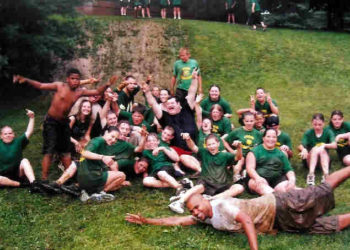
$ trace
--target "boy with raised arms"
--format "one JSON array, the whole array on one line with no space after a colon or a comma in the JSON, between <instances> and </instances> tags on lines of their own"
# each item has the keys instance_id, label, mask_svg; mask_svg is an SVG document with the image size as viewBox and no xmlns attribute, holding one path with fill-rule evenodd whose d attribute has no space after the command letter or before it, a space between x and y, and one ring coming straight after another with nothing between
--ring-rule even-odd
<instances>
[{"instance_id":1,"label":"boy with raised arms","mask_svg":"<svg viewBox=\"0 0 350 250\"><path fill-rule=\"evenodd\" d=\"M43 150L44 156L42 162L42 179L45 180L48 178L49 168L51 164L53 154L57 152L61 154L60 157L65 168L68 168L71 163L71 158L69 149L70 141L70 132L68 115L74 103L82 96L88 96L101 95L108 87L116 82L117 77L113 76L108 83L93 90L84 89L79 87L81 74L78 70L72 68L67 71L66 83L60 82L55 82L48 84L29 79L19 75L15 75L13 81L21 84L23 83L27 83L37 89L55 91L52 101L44 122L43 139L44 137Z\"/></svg>"}]
</instances>

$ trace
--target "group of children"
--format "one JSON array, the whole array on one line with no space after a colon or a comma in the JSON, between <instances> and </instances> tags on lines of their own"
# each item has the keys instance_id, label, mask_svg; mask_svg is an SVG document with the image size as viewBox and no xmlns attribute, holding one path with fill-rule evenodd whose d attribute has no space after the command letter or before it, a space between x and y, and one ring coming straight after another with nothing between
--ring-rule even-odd
<instances>
[{"instance_id":1,"label":"group of children","mask_svg":"<svg viewBox=\"0 0 350 250\"><path fill-rule=\"evenodd\" d=\"M129 180L136 176L142 176L143 186L157 188L174 188L177 194L171 198L170 209L182 213L185 200L195 193L203 193L217 197L237 195L246 189L250 192L262 195L276 191L283 192L296 188L294 171L289 160L293 155L291 139L288 134L280 130L278 105L263 88L257 88L255 94L250 97L249 107L237 110L241 126L236 129L231 121L232 111L229 103L220 94L220 86L210 85L208 96L203 100L200 69L197 61L191 58L188 48L181 48L179 52L179 60L174 63L173 76L170 83L170 90L153 85L151 75L143 82L138 83L132 75L127 75L113 91L112 87L116 82L118 77L112 76L107 83L95 89L87 89L82 85L95 83L100 80L93 78L80 81L80 72L74 68L67 72L66 83L56 82L48 84L35 81L18 75L14 76L14 82L29 84L38 89L55 91L51 104L43 124L43 153L41 181L36 180L29 160L23 158L22 153L34 128L34 113L28 110L29 123L27 130L23 135L16 137L13 130L8 126L2 127L0 145L0 186L30 186L32 192L68 193L79 197L83 202L114 200L113 194L108 193L130 184ZM325 128L323 114L315 114L312 119L312 128L305 133L299 146L300 155L309 169L306 181L308 185L315 185L315 169L319 164L323 172L322 183L329 174L330 157L327 149L336 149L339 157L346 166L350 166L350 148L348 144L350 133L350 123L344 121L342 111L332 111L330 124ZM56 181L48 182L49 168L56 154L60 159L64 172ZM142 89L146 104L135 103L134 97ZM182 178L186 175L198 180L196 187L189 178ZM73 183L66 186L68 180Z\"/></svg>"},{"instance_id":2,"label":"group of children","mask_svg":"<svg viewBox=\"0 0 350 250\"><path fill-rule=\"evenodd\" d=\"M120 0L120 10L121 16L127 16L127 10L130 6L134 11L134 17L137 18L141 13L142 19L147 15L148 18L151 18L150 8L151 6L151 0L134 0L132 4L130 0ZM265 31L267 27L263 21L261 15L261 8L258 0L249 0L249 10L250 14L247 23L252 26L253 31L257 29L257 25L261 25L262 29ZM162 19L166 19L167 15L167 10L172 4L173 8L173 19L181 19L181 0L172 0L172 2L169 0L160 0L160 4L161 10L160 14ZM235 11L237 4L237 0L225 0L225 8L227 16L227 23L235 23Z\"/></svg>"},{"instance_id":3,"label":"group of children","mask_svg":"<svg viewBox=\"0 0 350 250\"><path fill-rule=\"evenodd\" d=\"M134 18L138 18L140 11L143 19L147 15L148 18L151 18L151 14L150 10L151 4L151 0L134 0L131 4L131 0L119 0L120 4L120 10L121 16L126 16L127 14L127 9L131 7L134 11ZM169 1L171 0L160 0L161 12L161 19L165 19L167 14L167 10L172 4L173 8L173 13L174 19L181 19L181 0L172 0L172 2Z\"/></svg>"}]
</instances>

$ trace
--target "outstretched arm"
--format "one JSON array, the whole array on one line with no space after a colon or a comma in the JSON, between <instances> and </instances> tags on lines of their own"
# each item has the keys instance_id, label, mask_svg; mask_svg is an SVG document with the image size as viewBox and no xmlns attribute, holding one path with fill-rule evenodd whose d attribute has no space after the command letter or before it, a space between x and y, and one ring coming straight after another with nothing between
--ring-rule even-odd
<instances>
[{"instance_id":1,"label":"outstretched arm","mask_svg":"<svg viewBox=\"0 0 350 250\"><path fill-rule=\"evenodd\" d=\"M198 73L198 69L194 69L192 73L192 81L188 91L188 94L186 98L190 108L193 109L194 109L195 103L195 99L198 87L198 77L199 79Z\"/></svg>"},{"instance_id":2,"label":"outstretched arm","mask_svg":"<svg viewBox=\"0 0 350 250\"><path fill-rule=\"evenodd\" d=\"M106 89L116 83L118 76L112 76L106 84L101 86L96 89L88 90L90 89L83 89L82 91L82 95L84 96L101 95L103 94Z\"/></svg>"},{"instance_id":3,"label":"outstretched arm","mask_svg":"<svg viewBox=\"0 0 350 250\"><path fill-rule=\"evenodd\" d=\"M146 99L148 103L152 108L153 111L155 115L158 120L162 118L163 112L161 106L159 105L154 97L151 92L149 88L149 85L145 83L143 83L142 82L141 87L145 95Z\"/></svg>"},{"instance_id":4,"label":"outstretched arm","mask_svg":"<svg viewBox=\"0 0 350 250\"><path fill-rule=\"evenodd\" d=\"M267 102L268 102L272 112L273 113L277 115L278 115L279 111L277 106L273 103L272 99L269 93L267 93L267 97L265 98L267 98Z\"/></svg>"},{"instance_id":5,"label":"outstretched arm","mask_svg":"<svg viewBox=\"0 0 350 250\"><path fill-rule=\"evenodd\" d=\"M28 125L26 130L25 135L27 138L28 139L29 139L31 135L32 135L34 130L35 116L34 112L30 110L26 109L27 115L29 118L29 120Z\"/></svg>"},{"instance_id":6,"label":"outstretched arm","mask_svg":"<svg viewBox=\"0 0 350 250\"><path fill-rule=\"evenodd\" d=\"M87 79L83 80L80 80L80 85L94 84L99 82L101 79L99 78L97 79L92 77L92 78Z\"/></svg>"},{"instance_id":7,"label":"outstretched arm","mask_svg":"<svg viewBox=\"0 0 350 250\"><path fill-rule=\"evenodd\" d=\"M138 225L146 224L164 226L184 226L193 225L197 224L197 221L191 216L176 217L158 218L146 218L139 214L130 214L128 213L125 218L125 220L131 223L140 224Z\"/></svg>"},{"instance_id":8,"label":"outstretched arm","mask_svg":"<svg viewBox=\"0 0 350 250\"><path fill-rule=\"evenodd\" d=\"M18 83L20 84L27 83L35 88L42 90L57 90L58 84L59 84L58 82L50 83L42 83L38 81L23 77L23 76L18 75L14 75L13 78L13 83Z\"/></svg>"},{"instance_id":9,"label":"outstretched arm","mask_svg":"<svg viewBox=\"0 0 350 250\"><path fill-rule=\"evenodd\" d=\"M236 221L242 224L243 228L248 239L248 240L250 247L251 250L256 250L258 249L258 245L257 236L255 229L254 224L251 218L246 214L241 211L239 211L235 219Z\"/></svg>"}]
</instances>

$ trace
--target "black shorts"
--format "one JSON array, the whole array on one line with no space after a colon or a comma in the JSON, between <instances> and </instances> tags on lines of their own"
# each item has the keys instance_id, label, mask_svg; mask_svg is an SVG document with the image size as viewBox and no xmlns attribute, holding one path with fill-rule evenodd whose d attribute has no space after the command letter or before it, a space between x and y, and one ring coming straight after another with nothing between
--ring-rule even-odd
<instances>
[{"instance_id":1,"label":"black shorts","mask_svg":"<svg viewBox=\"0 0 350 250\"><path fill-rule=\"evenodd\" d=\"M196 184L197 185L203 185L205 189L204 194L210 195L212 196L221 193L226 190L230 188L231 186L231 184L220 184L214 183L210 181L203 179L199 179Z\"/></svg>"},{"instance_id":2,"label":"black shorts","mask_svg":"<svg viewBox=\"0 0 350 250\"><path fill-rule=\"evenodd\" d=\"M151 177L153 177L159 179L158 174L160 171L164 171L168 173L170 175L174 177L175 173L174 167L172 166L165 166L160 169L156 171L149 175Z\"/></svg>"},{"instance_id":3,"label":"black shorts","mask_svg":"<svg viewBox=\"0 0 350 250\"><path fill-rule=\"evenodd\" d=\"M145 8L150 8L150 4L143 4L142 7Z\"/></svg>"},{"instance_id":4,"label":"black shorts","mask_svg":"<svg viewBox=\"0 0 350 250\"><path fill-rule=\"evenodd\" d=\"M161 9L165 9L169 7L168 5L162 5L161 3Z\"/></svg>"},{"instance_id":5,"label":"black shorts","mask_svg":"<svg viewBox=\"0 0 350 250\"><path fill-rule=\"evenodd\" d=\"M338 216L321 217L326 213L335 207L334 195L331 187L328 183L324 183L317 186L310 186L306 188L298 190L293 190L283 193L274 193L276 200L276 209L275 228L288 232L301 232L323 234L333 233L339 230Z\"/></svg>"},{"instance_id":6,"label":"black shorts","mask_svg":"<svg viewBox=\"0 0 350 250\"><path fill-rule=\"evenodd\" d=\"M228 8L227 11L228 14L233 14L234 12L234 8Z\"/></svg>"},{"instance_id":7,"label":"black shorts","mask_svg":"<svg viewBox=\"0 0 350 250\"><path fill-rule=\"evenodd\" d=\"M128 7L128 3L126 1L122 1L124 2L121 2L120 6L123 7Z\"/></svg>"},{"instance_id":8,"label":"black shorts","mask_svg":"<svg viewBox=\"0 0 350 250\"><path fill-rule=\"evenodd\" d=\"M350 146L346 146L342 148L338 148L337 151L338 159L341 161L343 161L343 159L346 155L350 155Z\"/></svg>"},{"instance_id":9,"label":"black shorts","mask_svg":"<svg viewBox=\"0 0 350 250\"><path fill-rule=\"evenodd\" d=\"M20 168L18 165L17 167L13 167L4 171L0 172L0 176L3 176L15 181L17 181L21 180L20 175L19 177L20 172Z\"/></svg>"},{"instance_id":10,"label":"black shorts","mask_svg":"<svg viewBox=\"0 0 350 250\"><path fill-rule=\"evenodd\" d=\"M48 115L46 115L43 126L43 154L65 153L69 153L71 148L70 135L69 120L67 119L63 121L58 121Z\"/></svg>"},{"instance_id":11,"label":"black shorts","mask_svg":"<svg viewBox=\"0 0 350 250\"><path fill-rule=\"evenodd\" d=\"M261 14L260 11L254 11L256 12L252 13L249 19L249 25L253 25L260 24L262 20L261 18Z\"/></svg>"},{"instance_id":12,"label":"black shorts","mask_svg":"<svg viewBox=\"0 0 350 250\"><path fill-rule=\"evenodd\" d=\"M181 8L181 4L174 4L173 7L176 8Z\"/></svg>"}]
</instances>

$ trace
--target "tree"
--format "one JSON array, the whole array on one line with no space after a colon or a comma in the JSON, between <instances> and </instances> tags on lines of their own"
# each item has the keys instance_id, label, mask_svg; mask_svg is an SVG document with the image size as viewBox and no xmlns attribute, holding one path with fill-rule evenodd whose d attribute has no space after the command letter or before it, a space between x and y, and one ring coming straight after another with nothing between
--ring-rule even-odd
<instances>
[{"instance_id":1,"label":"tree","mask_svg":"<svg viewBox=\"0 0 350 250\"><path fill-rule=\"evenodd\" d=\"M0 97L4 92L8 96L7 92L12 90L11 77L14 73L18 73L41 80L48 80L52 71L55 67L58 58L67 59L71 58L77 45L83 43L84 34L81 30L78 24L71 16L75 15L74 6L81 2L78 0L62 0L58 1L54 0L1 0L0 5L0 78L2 83L0 91ZM54 14L61 14L65 17L51 16Z\"/></svg>"}]
</instances>

